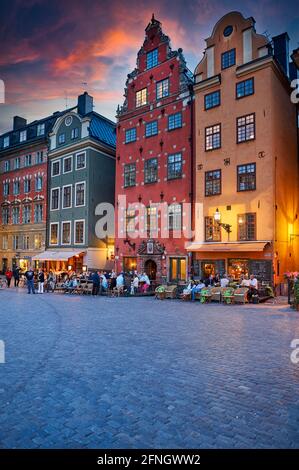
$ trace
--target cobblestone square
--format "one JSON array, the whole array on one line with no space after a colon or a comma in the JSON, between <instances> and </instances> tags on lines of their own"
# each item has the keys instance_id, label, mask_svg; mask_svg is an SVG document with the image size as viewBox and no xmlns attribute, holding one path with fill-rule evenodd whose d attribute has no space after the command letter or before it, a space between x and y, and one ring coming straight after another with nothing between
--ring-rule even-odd
<instances>
[{"instance_id":1,"label":"cobblestone square","mask_svg":"<svg viewBox=\"0 0 299 470\"><path fill-rule=\"evenodd\" d=\"M299 448L299 364L293 364L290 359L292 339L299 338L299 314L285 305L229 306L214 304L204 305L173 300L159 301L152 298L114 298L78 296L69 296L61 294L27 295L24 289L0 291L0 340L4 340L6 363L0 365L0 448Z\"/></svg>"}]
</instances>

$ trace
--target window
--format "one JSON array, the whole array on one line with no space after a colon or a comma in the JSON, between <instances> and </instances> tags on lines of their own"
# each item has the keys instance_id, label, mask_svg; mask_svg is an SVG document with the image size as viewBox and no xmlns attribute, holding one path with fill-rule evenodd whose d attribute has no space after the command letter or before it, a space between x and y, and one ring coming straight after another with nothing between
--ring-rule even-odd
<instances>
[{"instance_id":1,"label":"window","mask_svg":"<svg viewBox=\"0 0 299 470\"><path fill-rule=\"evenodd\" d=\"M13 195L15 195L15 196L20 194L20 182L18 181L14 181L13 184Z\"/></svg>"},{"instance_id":2,"label":"window","mask_svg":"<svg viewBox=\"0 0 299 470\"><path fill-rule=\"evenodd\" d=\"M23 238L23 249L25 250L29 250L30 248L30 239L29 235L24 235Z\"/></svg>"},{"instance_id":3,"label":"window","mask_svg":"<svg viewBox=\"0 0 299 470\"><path fill-rule=\"evenodd\" d=\"M34 248L37 249L41 249L42 245L42 235L40 234L36 234L34 238Z\"/></svg>"},{"instance_id":4,"label":"window","mask_svg":"<svg viewBox=\"0 0 299 470\"><path fill-rule=\"evenodd\" d=\"M70 185L68 186L64 186L63 189L63 202L62 209L69 208L72 206L72 186Z\"/></svg>"},{"instance_id":5,"label":"window","mask_svg":"<svg viewBox=\"0 0 299 470\"><path fill-rule=\"evenodd\" d=\"M10 140L9 136L7 136L3 138L3 148L5 148L9 147Z\"/></svg>"},{"instance_id":6,"label":"window","mask_svg":"<svg viewBox=\"0 0 299 470\"><path fill-rule=\"evenodd\" d=\"M79 128L74 128L73 130L72 128L71 135L71 139L77 139L79 136Z\"/></svg>"},{"instance_id":7,"label":"window","mask_svg":"<svg viewBox=\"0 0 299 470\"><path fill-rule=\"evenodd\" d=\"M31 188L31 182L30 178L27 177L24 181L24 193L29 193Z\"/></svg>"},{"instance_id":8,"label":"window","mask_svg":"<svg viewBox=\"0 0 299 470\"><path fill-rule=\"evenodd\" d=\"M51 223L50 226L50 237L49 244L52 245L58 245L58 227L59 229L58 223Z\"/></svg>"},{"instance_id":9,"label":"window","mask_svg":"<svg viewBox=\"0 0 299 470\"><path fill-rule=\"evenodd\" d=\"M63 133L61 134L59 134L58 139L58 144L60 145L65 143L65 134Z\"/></svg>"},{"instance_id":10,"label":"window","mask_svg":"<svg viewBox=\"0 0 299 470\"><path fill-rule=\"evenodd\" d=\"M59 208L59 204L60 188L54 188L52 189L51 190L51 210L58 210Z\"/></svg>"},{"instance_id":11,"label":"window","mask_svg":"<svg viewBox=\"0 0 299 470\"><path fill-rule=\"evenodd\" d=\"M131 187L136 185L136 164L134 163L130 164L126 164L124 167L124 186L127 187Z\"/></svg>"},{"instance_id":12,"label":"window","mask_svg":"<svg viewBox=\"0 0 299 470\"><path fill-rule=\"evenodd\" d=\"M236 49L232 49L228 51L221 54L221 63L222 69L225 69L235 65L236 59Z\"/></svg>"},{"instance_id":13,"label":"window","mask_svg":"<svg viewBox=\"0 0 299 470\"><path fill-rule=\"evenodd\" d=\"M43 205L41 204L35 204L34 209L34 223L41 223L43 220Z\"/></svg>"},{"instance_id":14,"label":"window","mask_svg":"<svg viewBox=\"0 0 299 470\"><path fill-rule=\"evenodd\" d=\"M30 205L27 205L23 206L23 222L24 224L28 224L31 223L31 207Z\"/></svg>"},{"instance_id":15,"label":"window","mask_svg":"<svg viewBox=\"0 0 299 470\"><path fill-rule=\"evenodd\" d=\"M182 154L180 153L176 153L178 154L173 154L168 156L168 161L167 176L168 180L173 179L181 178L182 176Z\"/></svg>"},{"instance_id":16,"label":"window","mask_svg":"<svg viewBox=\"0 0 299 470\"><path fill-rule=\"evenodd\" d=\"M71 244L71 222L62 222L62 244Z\"/></svg>"},{"instance_id":17,"label":"window","mask_svg":"<svg viewBox=\"0 0 299 470\"><path fill-rule=\"evenodd\" d=\"M182 114L183 113L179 112L168 116L168 130L172 130L174 129L181 128L182 126Z\"/></svg>"},{"instance_id":18,"label":"window","mask_svg":"<svg viewBox=\"0 0 299 470\"><path fill-rule=\"evenodd\" d=\"M76 221L75 222L75 244L84 244L85 236L84 237L85 225L85 221L83 220L78 220Z\"/></svg>"},{"instance_id":19,"label":"window","mask_svg":"<svg viewBox=\"0 0 299 470\"><path fill-rule=\"evenodd\" d=\"M76 155L76 170L82 169L86 167L86 162L85 153L81 153Z\"/></svg>"},{"instance_id":20,"label":"window","mask_svg":"<svg viewBox=\"0 0 299 470\"><path fill-rule=\"evenodd\" d=\"M68 173L72 171L72 157L67 157L63 159L63 173Z\"/></svg>"},{"instance_id":21,"label":"window","mask_svg":"<svg viewBox=\"0 0 299 470\"><path fill-rule=\"evenodd\" d=\"M135 232L136 229L135 224L135 210L133 209L127 209L126 212L126 232L129 233Z\"/></svg>"},{"instance_id":22,"label":"window","mask_svg":"<svg viewBox=\"0 0 299 470\"><path fill-rule=\"evenodd\" d=\"M219 90L212 93L205 95L204 100L204 106L205 110L207 110L216 107L220 105L220 92Z\"/></svg>"},{"instance_id":23,"label":"window","mask_svg":"<svg viewBox=\"0 0 299 470\"><path fill-rule=\"evenodd\" d=\"M4 164L4 172L6 172L10 171L10 161L8 160L9 161L5 161Z\"/></svg>"},{"instance_id":24,"label":"window","mask_svg":"<svg viewBox=\"0 0 299 470\"><path fill-rule=\"evenodd\" d=\"M41 136L45 134L45 123L41 124L38 124L37 127L37 136Z\"/></svg>"},{"instance_id":25,"label":"window","mask_svg":"<svg viewBox=\"0 0 299 470\"><path fill-rule=\"evenodd\" d=\"M75 203L76 207L83 206L85 205L85 182L78 182L80 183L76 183L75 190Z\"/></svg>"},{"instance_id":26,"label":"window","mask_svg":"<svg viewBox=\"0 0 299 470\"><path fill-rule=\"evenodd\" d=\"M3 194L4 196L8 196L9 195L10 185L8 181L7 181L3 183Z\"/></svg>"},{"instance_id":27,"label":"window","mask_svg":"<svg viewBox=\"0 0 299 470\"><path fill-rule=\"evenodd\" d=\"M221 228L219 224L214 220L214 217L209 216L205 216L205 241L209 242L210 241L221 241Z\"/></svg>"},{"instance_id":28,"label":"window","mask_svg":"<svg viewBox=\"0 0 299 470\"><path fill-rule=\"evenodd\" d=\"M154 121L147 123L145 127L145 135L146 137L150 137L158 134L158 121Z\"/></svg>"},{"instance_id":29,"label":"window","mask_svg":"<svg viewBox=\"0 0 299 470\"><path fill-rule=\"evenodd\" d=\"M144 182L147 183L152 183L157 181L158 171L158 162L157 158L153 158L146 161L145 160L144 167Z\"/></svg>"},{"instance_id":30,"label":"window","mask_svg":"<svg viewBox=\"0 0 299 470\"><path fill-rule=\"evenodd\" d=\"M146 218L147 224L147 231L149 237L151 232L156 232L158 228L158 214L157 207L153 206L150 206L146 208L147 220Z\"/></svg>"},{"instance_id":31,"label":"window","mask_svg":"<svg viewBox=\"0 0 299 470\"><path fill-rule=\"evenodd\" d=\"M169 79L165 79L156 83L156 99L158 100L165 97L169 96Z\"/></svg>"},{"instance_id":32,"label":"window","mask_svg":"<svg viewBox=\"0 0 299 470\"><path fill-rule=\"evenodd\" d=\"M35 179L35 191L37 191L37 192L42 190L43 184L43 177L41 176L37 176Z\"/></svg>"},{"instance_id":33,"label":"window","mask_svg":"<svg viewBox=\"0 0 299 470\"><path fill-rule=\"evenodd\" d=\"M52 162L52 176L56 176L60 175L60 161L56 161Z\"/></svg>"},{"instance_id":34,"label":"window","mask_svg":"<svg viewBox=\"0 0 299 470\"><path fill-rule=\"evenodd\" d=\"M136 141L137 134L136 132L136 128L132 128L127 130L126 129L125 136L125 143L128 143Z\"/></svg>"},{"instance_id":35,"label":"window","mask_svg":"<svg viewBox=\"0 0 299 470\"><path fill-rule=\"evenodd\" d=\"M31 154L29 154L25 156L25 159L24 166L27 167L31 166L32 162L32 158Z\"/></svg>"},{"instance_id":36,"label":"window","mask_svg":"<svg viewBox=\"0 0 299 470\"><path fill-rule=\"evenodd\" d=\"M136 107L140 107L146 105L147 103L147 88L145 88L136 92Z\"/></svg>"},{"instance_id":37,"label":"window","mask_svg":"<svg viewBox=\"0 0 299 470\"><path fill-rule=\"evenodd\" d=\"M147 69L149 69L155 67L157 64L158 66L158 50L157 48L147 53Z\"/></svg>"},{"instance_id":38,"label":"window","mask_svg":"<svg viewBox=\"0 0 299 470\"><path fill-rule=\"evenodd\" d=\"M43 151L40 151L36 152L36 164L44 163L43 162Z\"/></svg>"},{"instance_id":39,"label":"window","mask_svg":"<svg viewBox=\"0 0 299 470\"><path fill-rule=\"evenodd\" d=\"M9 208L6 207L2 209L2 223L3 225L7 225L9 222Z\"/></svg>"},{"instance_id":40,"label":"window","mask_svg":"<svg viewBox=\"0 0 299 470\"><path fill-rule=\"evenodd\" d=\"M255 113L237 118L237 143L241 143L247 141L249 141L255 139Z\"/></svg>"},{"instance_id":41,"label":"window","mask_svg":"<svg viewBox=\"0 0 299 470\"><path fill-rule=\"evenodd\" d=\"M213 170L215 171L211 171L205 172L205 196L210 196L217 195L221 194L221 170Z\"/></svg>"},{"instance_id":42,"label":"window","mask_svg":"<svg viewBox=\"0 0 299 470\"><path fill-rule=\"evenodd\" d=\"M186 258L170 258L169 274L169 278L170 282L186 281L187 275L187 267Z\"/></svg>"},{"instance_id":43,"label":"window","mask_svg":"<svg viewBox=\"0 0 299 470\"><path fill-rule=\"evenodd\" d=\"M20 157L16 157L18 158L15 158L14 163L14 169L20 169L21 163L21 161Z\"/></svg>"},{"instance_id":44,"label":"window","mask_svg":"<svg viewBox=\"0 0 299 470\"><path fill-rule=\"evenodd\" d=\"M13 249L15 250L19 250L21 248L20 241L20 237L17 235L13 235Z\"/></svg>"},{"instance_id":45,"label":"window","mask_svg":"<svg viewBox=\"0 0 299 470\"><path fill-rule=\"evenodd\" d=\"M240 191L244 191L255 190L256 188L256 166L255 162L250 164L242 165L237 166L237 190Z\"/></svg>"},{"instance_id":46,"label":"window","mask_svg":"<svg viewBox=\"0 0 299 470\"><path fill-rule=\"evenodd\" d=\"M8 248L8 235L3 235L2 238L2 248L3 250L7 250Z\"/></svg>"},{"instance_id":47,"label":"window","mask_svg":"<svg viewBox=\"0 0 299 470\"><path fill-rule=\"evenodd\" d=\"M244 81L242 81L236 84L236 98L239 99L243 97L248 96L254 94L254 78L251 78Z\"/></svg>"},{"instance_id":48,"label":"window","mask_svg":"<svg viewBox=\"0 0 299 470\"><path fill-rule=\"evenodd\" d=\"M168 226L169 230L181 230L182 226L182 208L181 204L176 203L169 205L168 212Z\"/></svg>"},{"instance_id":49,"label":"window","mask_svg":"<svg viewBox=\"0 0 299 470\"><path fill-rule=\"evenodd\" d=\"M20 142L23 142L27 140L27 132L25 129L24 131L20 131Z\"/></svg>"},{"instance_id":50,"label":"window","mask_svg":"<svg viewBox=\"0 0 299 470\"><path fill-rule=\"evenodd\" d=\"M220 148L221 146L221 126L222 125L218 124L205 128L205 151L209 151Z\"/></svg>"},{"instance_id":51,"label":"window","mask_svg":"<svg viewBox=\"0 0 299 470\"><path fill-rule=\"evenodd\" d=\"M20 207L16 206L18 207L13 207L12 210L12 223L15 224L19 224L20 222Z\"/></svg>"},{"instance_id":52,"label":"window","mask_svg":"<svg viewBox=\"0 0 299 470\"><path fill-rule=\"evenodd\" d=\"M255 240L256 240L256 214L254 213L247 213L239 215L238 216L238 240L242 241Z\"/></svg>"}]
</instances>

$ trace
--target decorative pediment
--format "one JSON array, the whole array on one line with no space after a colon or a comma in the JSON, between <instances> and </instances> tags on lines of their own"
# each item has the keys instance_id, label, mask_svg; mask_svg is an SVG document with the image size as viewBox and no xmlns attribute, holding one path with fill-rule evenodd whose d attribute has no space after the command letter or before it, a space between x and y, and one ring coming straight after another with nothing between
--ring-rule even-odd
<instances>
[{"instance_id":1,"label":"decorative pediment","mask_svg":"<svg viewBox=\"0 0 299 470\"><path fill-rule=\"evenodd\" d=\"M27 204L32 202L32 198L28 197L27 197L23 199L22 202L23 204Z\"/></svg>"},{"instance_id":2,"label":"decorative pediment","mask_svg":"<svg viewBox=\"0 0 299 470\"><path fill-rule=\"evenodd\" d=\"M5 206L9 206L11 204L10 201L6 200L4 202L3 201L1 205L5 207Z\"/></svg>"},{"instance_id":3,"label":"decorative pediment","mask_svg":"<svg viewBox=\"0 0 299 470\"><path fill-rule=\"evenodd\" d=\"M21 204L21 200L16 198L17 199L15 199L10 203L13 205L17 205Z\"/></svg>"},{"instance_id":4,"label":"decorative pediment","mask_svg":"<svg viewBox=\"0 0 299 470\"><path fill-rule=\"evenodd\" d=\"M36 201L40 201L44 200L44 196L40 195L36 195L38 196L35 196L33 200Z\"/></svg>"},{"instance_id":5,"label":"decorative pediment","mask_svg":"<svg viewBox=\"0 0 299 470\"><path fill-rule=\"evenodd\" d=\"M140 255L161 255L164 253L165 247L158 241L151 239L147 239L149 240L143 240L138 249L137 252Z\"/></svg>"}]
</instances>

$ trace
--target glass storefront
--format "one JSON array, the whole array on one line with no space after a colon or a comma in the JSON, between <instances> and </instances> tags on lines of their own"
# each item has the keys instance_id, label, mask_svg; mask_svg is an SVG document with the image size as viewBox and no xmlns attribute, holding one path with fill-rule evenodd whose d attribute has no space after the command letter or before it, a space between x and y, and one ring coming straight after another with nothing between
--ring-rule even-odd
<instances>
[{"instance_id":1,"label":"glass storefront","mask_svg":"<svg viewBox=\"0 0 299 470\"><path fill-rule=\"evenodd\" d=\"M186 259L184 258L170 258L170 262L169 277L170 282L185 281L186 279L186 274L187 266Z\"/></svg>"},{"instance_id":2,"label":"glass storefront","mask_svg":"<svg viewBox=\"0 0 299 470\"><path fill-rule=\"evenodd\" d=\"M137 257L123 257L123 270L126 272L133 271L137 269Z\"/></svg>"},{"instance_id":3,"label":"glass storefront","mask_svg":"<svg viewBox=\"0 0 299 470\"><path fill-rule=\"evenodd\" d=\"M236 280L240 279L241 274L242 275L249 275L249 260L247 259L229 259L228 262L228 275L232 277Z\"/></svg>"}]
</instances>

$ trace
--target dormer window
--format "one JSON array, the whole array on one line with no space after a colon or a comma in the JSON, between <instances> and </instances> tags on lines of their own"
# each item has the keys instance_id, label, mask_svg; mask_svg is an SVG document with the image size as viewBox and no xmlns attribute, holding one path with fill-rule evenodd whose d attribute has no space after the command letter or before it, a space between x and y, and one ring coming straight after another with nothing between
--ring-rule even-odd
<instances>
[{"instance_id":1,"label":"dormer window","mask_svg":"<svg viewBox=\"0 0 299 470\"><path fill-rule=\"evenodd\" d=\"M79 136L79 128L75 127L77 128L73 128L71 132L71 139L77 139Z\"/></svg>"},{"instance_id":2,"label":"dormer window","mask_svg":"<svg viewBox=\"0 0 299 470\"><path fill-rule=\"evenodd\" d=\"M147 53L147 69L150 69L158 65L158 50L157 48Z\"/></svg>"},{"instance_id":3,"label":"dormer window","mask_svg":"<svg viewBox=\"0 0 299 470\"><path fill-rule=\"evenodd\" d=\"M9 136L5 136L7 137L4 137L3 142L3 148L5 148L9 147Z\"/></svg>"},{"instance_id":4,"label":"dormer window","mask_svg":"<svg viewBox=\"0 0 299 470\"><path fill-rule=\"evenodd\" d=\"M41 136L45 134L45 124L43 123L44 124L39 124L37 127L37 136Z\"/></svg>"},{"instance_id":5,"label":"dormer window","mask_svg":"<svg viewBox=\"0 0 299 470\"><path fill-rule=\"evenodd\" d=\"M58 139L58 144L60 145L65 143L65 134L63 133L61 134L59 134Z\"/></svg>"},{"instance_id":6,"label":"dormer window","mask_svg":"<svg viewBox=\"0 0 299 470\"><path fill-rule=\"evenodd\" d=\"M20 131L20 142L23 142L27 140L27 132L25 129L24 131Z\"/></svg>"}]
</instances>

